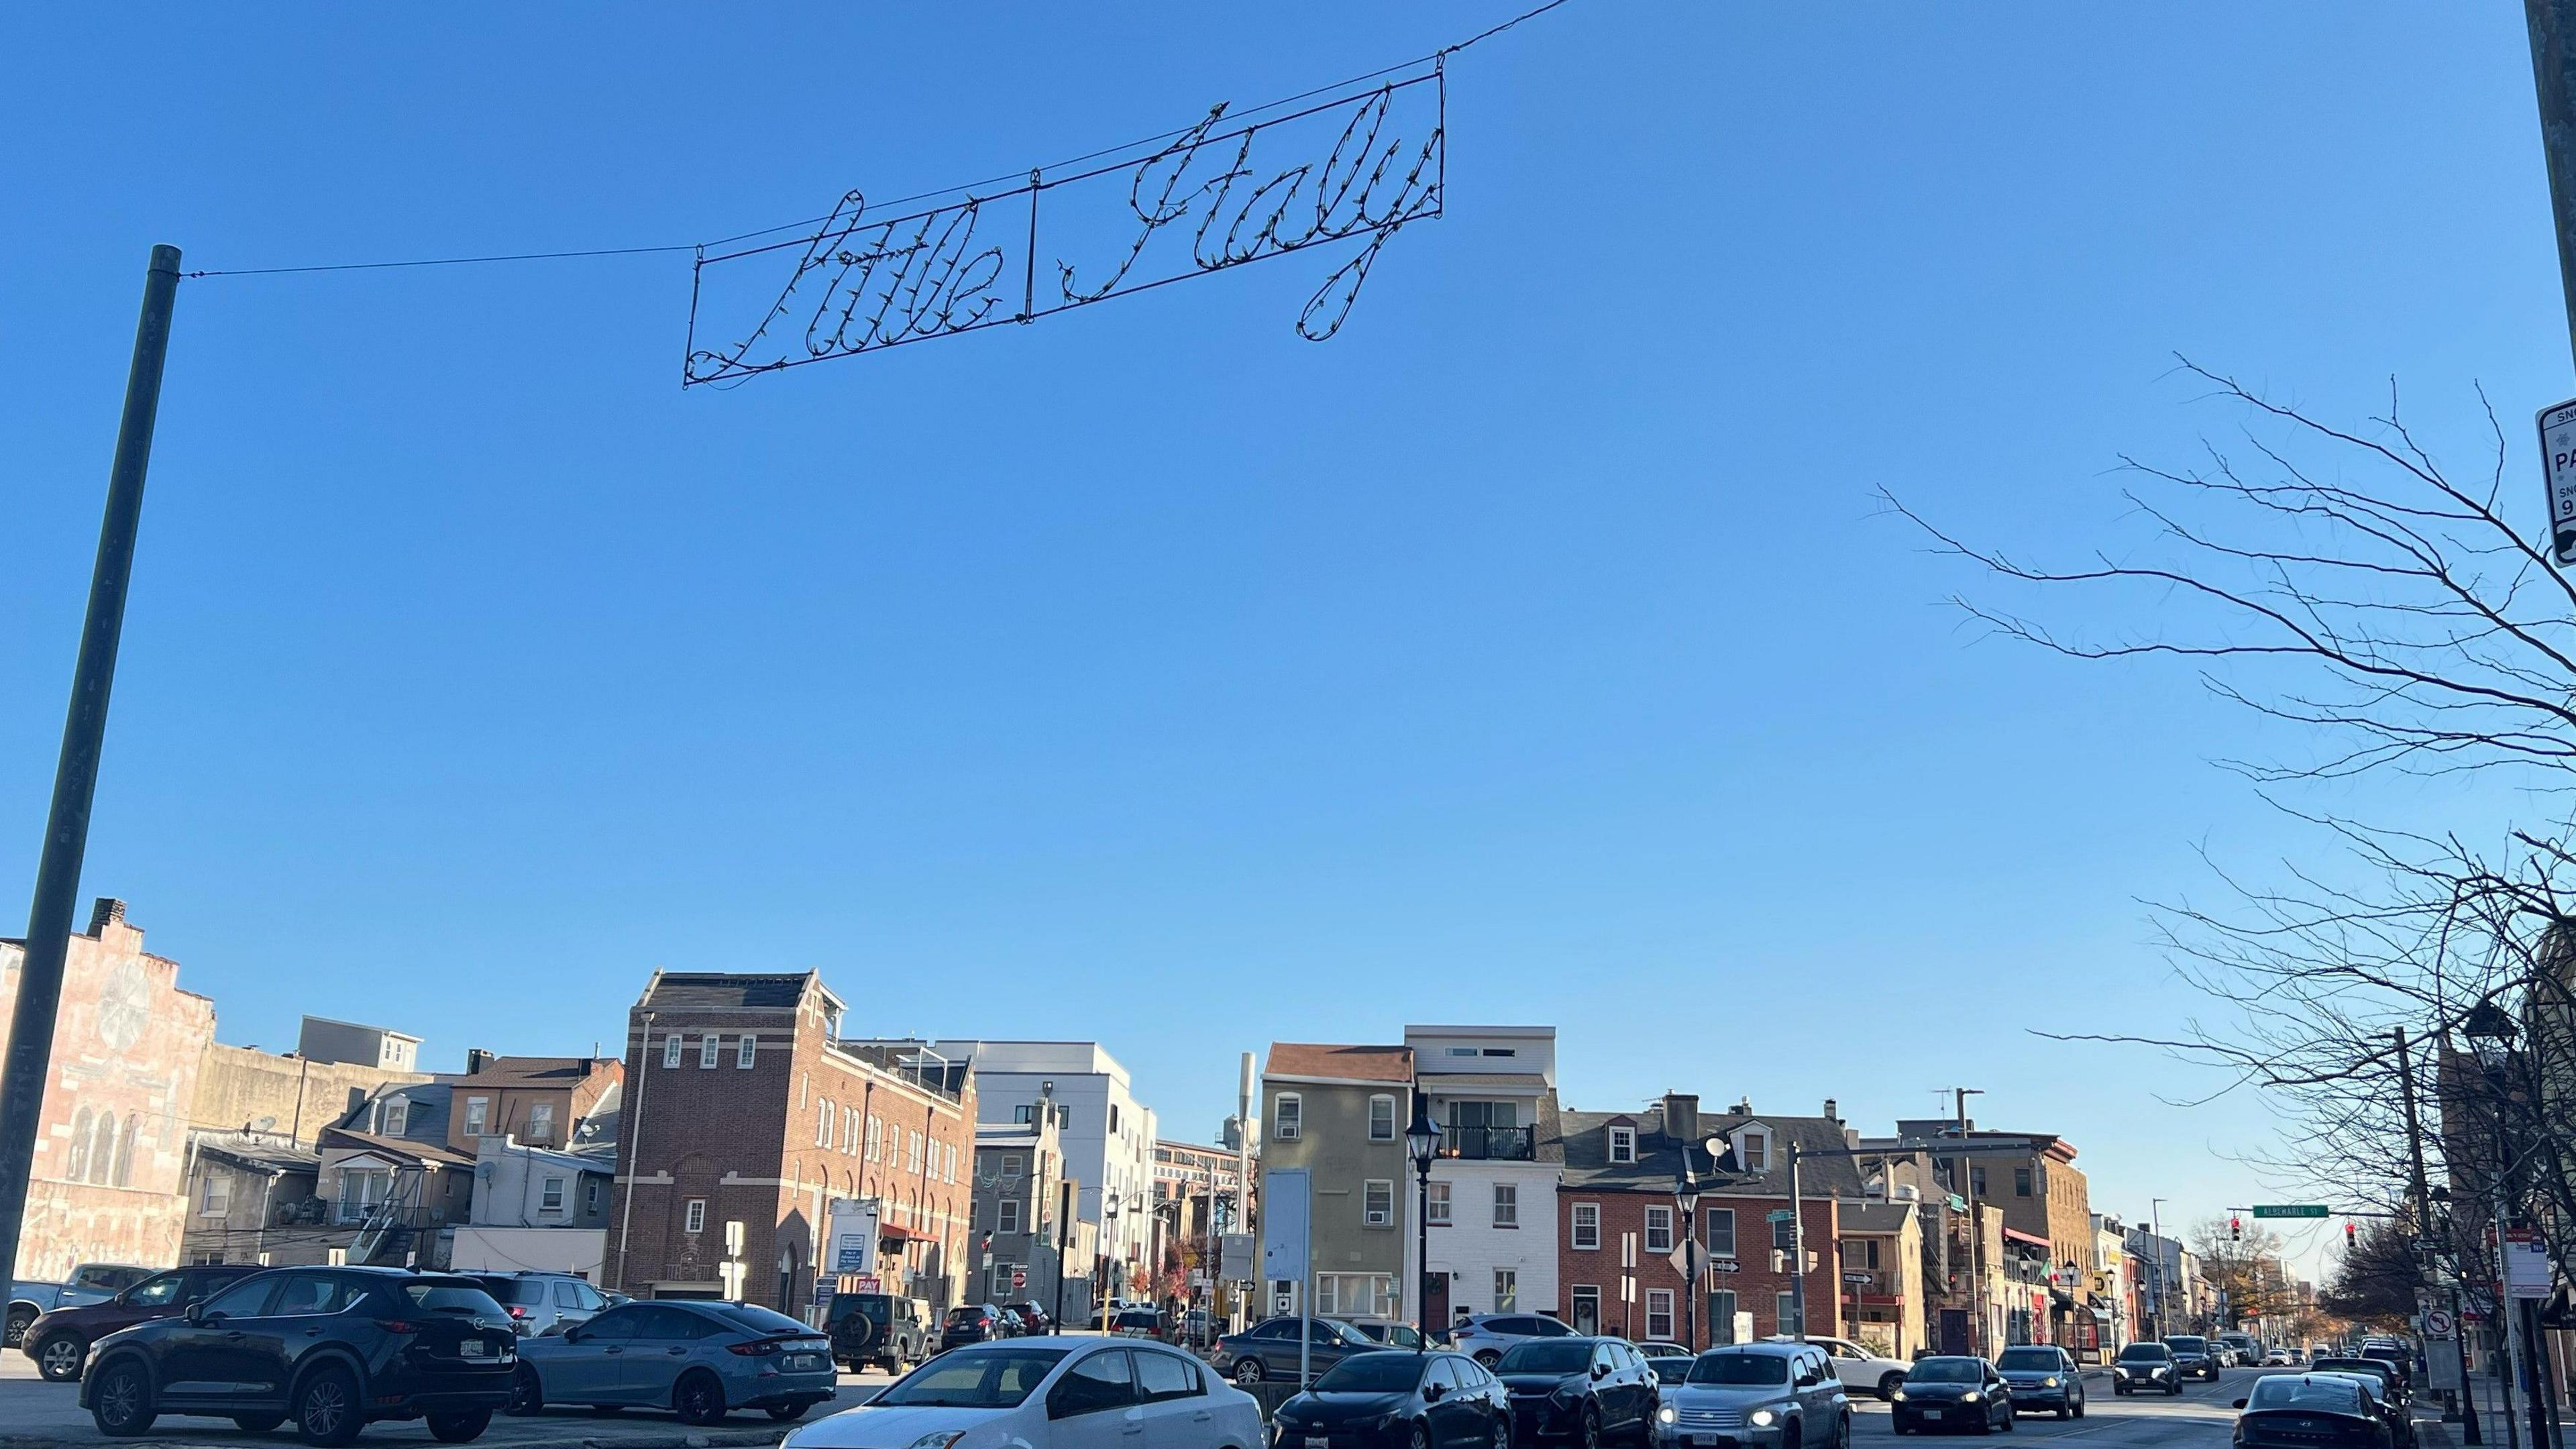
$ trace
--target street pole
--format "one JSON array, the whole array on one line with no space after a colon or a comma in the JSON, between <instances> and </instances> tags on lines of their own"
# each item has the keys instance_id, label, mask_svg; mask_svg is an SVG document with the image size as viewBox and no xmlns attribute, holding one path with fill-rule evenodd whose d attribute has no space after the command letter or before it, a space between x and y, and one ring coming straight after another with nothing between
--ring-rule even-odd
<instances>
[{"instance_id":1,"label":"street pole","mask_svg":"<svg viewBox=\"0 0 2576 1449\"><path fill-rule=\"evenodd\" d=\"M152 249L67 717L30 913L5 1065L0 1065L0 1277L14 1278L76 903L132 566L179 274L180 249L158 244Z\"/></svg>"},{"instance_id":2,"label":"street pole","mask_svg":"<svg viewBox=\"0 0 2576 1449\"><path fill-rule=\"evenodd\" d=\"M2555 234L2572 342L2576 342L2576 0L2524 0Z\"/></svg>"},{"instance_id":3,"label":"street pole","mask_svg":"<svg viewBox=\"0 0 2576 1449\"><path fill-rule=\"evenodd\" d=\"M2154 1307L2153 1335L2160 1338L2169 1332L2169 1311L2167 1305L2167 1281L2160 1221L2160 1210L2165 1198L2152 1198L2151 1203L2151 1241L2154 1259L2153 1272L2154 1290L2152 1296Z\"/></svg>"},{"instance_id":4,"label":"street pole","mask_svg":"<svg viewBox=\"0 0 2576 1449\"><path fill-rule=\"evenodd\" d=\"M1972 1300L1971 1355L1985 1355L1987 1340L1984 1266L1982 1250L1982 1229L1976 1197L1973 1162L1964 1150L1968 1145L1969 1126L1966 1111L1966 1097L1984 1094L1983 1089L1954 1088L1955 1125L1962 1152L1952 1160L1958 1164L1961 1195L1966 1204L1970 1234L1969 1257Z\"/></svg>"},{"instance_id":5,"label":"street pole","mask_svg":"<svg viewBox=\"0 0 2576 1449\"><path fill-rule=\"evenodd\" d=\"M637 1164L640 1158L646 1076L652 1069L651 1055L653 1012L647 1011L642 1018L640 1043L637 1050L632 1150L622 1148L618 1165L627 1177L627 1191L621 1214L616 1289L623 1292L627 1285L628 1256L635 1196L638 1183Z\"/></svg>"},{"instance_id":6,"label":"street pole","mask_svg":"<svg viewBox=\"0 0 2576 1449\"><path fill-rule=\"evenodd\" d=\"M1796 1319L1795 1336L1800 1343L1806 1343L1808 1335L1805 1278L1805 1252L1803 1246L1801 1155L1799 1147L1793 1140L1788 1147L1788 1163L1792 1240L1789 1270L1791 1275L1793 1310Z\"/></svg>"},{"instance_id":7,"label":"street pole","mask_svg":"<svg viewBox=\"0 0 2576 1449\"><path fill-rule=\"evenodd\" d=\"M2433 1221L2417 1098L2412 1076L2407 1037L2403 1027L2393 1030L2394 1049L2410 1155L2410 1191L2414 1207L2417 1244L2432 1242ZM2462 1444L2477 1445L2484 1443L2479 1416L2467 1390L2466 1359L2464 1350L2460 1357L2462 1390L2455 1396L2452 1390L2441 1391L2445 1419L2462 1424ZM2458 1333L2458 1292L2455 1285L2449 1295L2454 1334ZM2454 1338L2455 1346L2464 1341Z\"/></svg>"}]
</instances>

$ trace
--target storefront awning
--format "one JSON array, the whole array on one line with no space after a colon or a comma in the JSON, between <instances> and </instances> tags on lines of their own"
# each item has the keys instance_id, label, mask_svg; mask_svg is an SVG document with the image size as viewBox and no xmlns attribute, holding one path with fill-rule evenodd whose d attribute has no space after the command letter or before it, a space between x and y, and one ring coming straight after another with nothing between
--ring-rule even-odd
<instances>
[{"instance_id":1,"label":"storefront awning","mask_svg":"<svg viewBox=\"0 0 2576 1449\"><path fill-rule=\"evenodd\" d=\"M2005 1227L2001 1231L2005 1241L2038 1248L2045 1251L2050 1247L2048 1239Z\"/></svg>"},{"instance_id":2,"label":"storefront awning","mask_svg":"<svg viewBox=\"0 0 2576 1449\"><path fill-rule=\"evenodd\" d=\"M2109 1310L2097 1305L2089 1305L2089 1311L2094 1320L2100 1323L2108 1323L2112 1321L2112 1315Z\"/></svg>"},{"instance_id":3,"label":"storefront awning","mask_svg":"<svg viewBox=\"0 0 2576 1449\"><path fill-rule=\"evenodd\" d=\"M2051 1288L2048 1294L2056 1310L2071 1313L2076 1310L2077 1305L2071 1293L2062 1290Z\"/></svg>"},{"instance_id":4,"label":"storefront awning","mask_svg":"<svg viewBox=\"0 0 2576 1449\"><path fill-rule=\"evenodd\" d=\"M936 1241L931 1235L896 1224L883 1224L877 1229L882 1243L896 1245L914 1241L925 1242Z\"/></svg>"}]
</instances>

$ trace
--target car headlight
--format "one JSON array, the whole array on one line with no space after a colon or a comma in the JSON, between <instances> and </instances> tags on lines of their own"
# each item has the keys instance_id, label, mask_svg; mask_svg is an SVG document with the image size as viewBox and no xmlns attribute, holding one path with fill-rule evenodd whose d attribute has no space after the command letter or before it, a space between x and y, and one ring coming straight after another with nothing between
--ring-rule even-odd
<instances>
[{"instance_id":1,"label":"car headlight","mask_svg":"<svg viewBox=\"0 0 2576 1449\"><path fill-rule=\"evenodd\" d=\"M1900 1402L1907 1401L1908 1395L1904 1389L1900 1388L1895 1390L1892 1397L1893 1401Z\"/></svg>"},{"instance_id":2,"label":"car headlight","mask_svg":"<svg viewBox=\"0 0 2576 1449\"><path fill-rule=\"evenodd\" d=\"M1777 1416L1773 1410L1766 1408L1754 1410L1747 1421L1755 1427L1768 1427L1776 1422Z\"/></svg>"},{"instance_id":3,"label":"car headlight","mask_svg":"<svg viewBox=\"0 0 2576 1449\"><path fill-rule=\"evenodd\" d=\"M1676 1407L1669 1405L1663 1405L1656 1411L1656 1418L1658 1423L1669 1425L1676 1423L1678 1417Z\"/></svg>"},{"instance_id":4,"label":"car headlight","mask_svg":"<svg viewBox=\"0 0 2576 1449\"><path fill-rule=\"evenodd\" d=\"M1962 1402L1969 1403L1981 1402L1982 1395L1977 1391L1972 1390L1962 1394Z\"/></svg>"},{"instance_id":5,"label":"car headlight","mask_svg":"<svg viewBox=\"0 0 2576 1449\"><path fill-rule=\"evenodd\" d=\"M950 1449L963 1435L963 1430L948 1430L925 1433L911 1443L907 1449Z\"/></svg>"},{"instance_id":6,"label":"car headlight","mask_svg":"<svg viewBox=\"0 0 2576 1449\"><path fill-rule=\"evenodd\" d=\"M2049 1388L2056 1388L2061 1386L2061 1381L2058 1377L2050 1376L2043 1380L2042 1387Z\"/></svg>"}]
</instances>

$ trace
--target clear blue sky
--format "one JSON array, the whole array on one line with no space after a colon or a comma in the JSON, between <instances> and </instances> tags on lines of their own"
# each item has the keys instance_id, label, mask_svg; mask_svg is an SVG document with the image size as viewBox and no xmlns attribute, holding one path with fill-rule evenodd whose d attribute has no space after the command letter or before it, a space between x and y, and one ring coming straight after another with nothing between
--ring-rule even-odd
<instances>
[{"instance_id":1,"label":"clear blue sky","mask_svg":"<svg viewBox=\"0 0 2576 1449\"><path fill-rule=\"evenodd\" d=\"M193 283L184 288L86 890L122 895L236 1041L285 1046L299 1011L399 1024L449 1066L470 1046L548 1053L612 1038L649 969L825 969L869 1031L1102 1038L1177 1136L1204 1137L1230 1105L1234 1054L1274 1039L1390 1039L1408 1019L1557 1022L1569 1102L1601 1108L1677 1086L1884 1125L1955 1081L1988 1088L1983 1120L2073 1137L2105 1208L2186 1218L2259 1190L2227 1157L2267 1141L2263 1103L2158 1107L2203 1080L2149 1054L2048 1044L2026 1028L2169 1030L2192 1010L2148 945L2141 898L2208 892L2197 846L2253 868L2304 843L2206 759L2273 745L2173 671L2087 669L1979 638L1938 600L1973 581L1872 505L1882 484L1976 535L2034 554L2078 550L2116 524L2114 453L2179 458L2233 422L2167 373L2176 349L2341 417L2376 406L2395 372L2436 439L2474 453L2473 379L2492 391L2514 437L2570 384L2522 31L2506 8L2399 4L1650 5L1581 0L1457 61L1447 217L1397 239L1337 341L1299 342L1289 324L1328 261L1283 261L1073 315L715 390L679 390L684 257ZM0 275L0 882L31 880L146 247L169 240L206 268L692 240L818 212L852 185L882 195L1020 168L1422 53L1511 13L1498 5L1145 6L977 17L661 6L0 13L9 247ZM2368 785L2353 807L2478 816L2495 802Z\"/></svg>"}]
</instances>

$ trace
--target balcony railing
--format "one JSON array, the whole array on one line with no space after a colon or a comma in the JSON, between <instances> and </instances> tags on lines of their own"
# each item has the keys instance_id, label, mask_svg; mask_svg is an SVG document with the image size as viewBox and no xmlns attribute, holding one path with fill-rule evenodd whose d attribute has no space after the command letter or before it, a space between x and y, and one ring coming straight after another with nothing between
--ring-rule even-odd
<instances>
[{"instance_id":1,"label":"balcony railing","mask_svg":"<svg viewBox=\"0 0 2576 1449\"><path fill-rule=\"evenodd\" d=\"M1447 1157L1477 1160L1534 1161L1534 1127L1497 1127L1452 1125L1441 1129L1441 1153Z\"/></svg>"}]
</instances>

